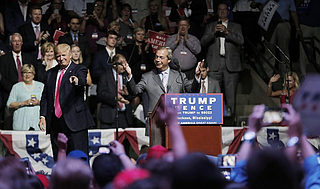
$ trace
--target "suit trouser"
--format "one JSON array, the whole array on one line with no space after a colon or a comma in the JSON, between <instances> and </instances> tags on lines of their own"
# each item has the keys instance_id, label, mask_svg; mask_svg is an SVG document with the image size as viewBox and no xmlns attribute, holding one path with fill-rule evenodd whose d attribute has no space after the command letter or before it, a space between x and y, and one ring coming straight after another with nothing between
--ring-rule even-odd
<instances>
[{"instance_id":1,"label":"suit trouser","mask_svg":"<svg viewBox=\"0 0 320 189\"><path fill-rule=\"evenodd\" d=\"M221 56L219 64L220 64L219 69L218 71L209 71L209 76L219 81L221 87L222 85L224 86L220 88L223 88L224 95L226 98L226 105L230 106L233 114L234 112L235 114L235 106L237 87L239 79L239 73L237 72L231 72L227 70L226 64L226 60L225 58Z\"/></svg>"},{"instance_id":2,"label":"suit trouser","mask_svg":"<svg viewBox=\"0 0 320 189\"><path fill-rule=\"evenodd\" d=\"M301 29L304 38L308 38L317 37L319 40L320 38L320 27L311 27L301 24L300 25ZM300 58L299 60L302 76L305 76L306 74L306 66L309 62L305 52L303 48L301 43L300 42L299 49L299 54ZM318 53L316 53L316 64L319 68L320 66L320 54ZM320 49L320 45L318 41L314 40L313 39L315 49ZM310 46L308 46L309 48L309 50L311 50Z\"/></svg>"},{"instance_id":3,"label":"suit trouser","mask_svg":"<svg viewBox=\"0 0 320 189\"><path fill-rule=\"evenodd\" d=\"M286 63L288 63L288 61L277 49L275 45L278 45L281 50L286 54L286 56L290 57L289 52L289 46L291 34L291 27L289 22L285 22L283 23L278 23L278 24L275 29L269 42L266 42L266 45L271 51L274 55L277 55L277 51L280 55L280 60L284 63L278 63L278 69L282 77L283 76L284 76L286 72ZM275 65L276 60L273 56L266 48L265 51L265 57L274 67ZM269 78L271 78L273 74L273 72L272 68L264 62L263 61L263 65L266 72Z\"/></svg>"},{"instance_id":4,"label":"suit trouser","mask_svg":"<svg viewBox=\"0 0 320 189\"><path fill-rule=\"evenodd\" d=\"M75 150L80 150L87 154L88 156L88 131L87 129L76 132L71 131L67 126L64 119L63 114L62 117L58 118L54 115L52 121L50 132L51 141L54 158L55 161L57 161L58 153L59 150L58 145L57 136L58 138L58 133L63 133L67 136L68 140L67 145L67 154L72 151Z\"/></svg>"}]
</instances>

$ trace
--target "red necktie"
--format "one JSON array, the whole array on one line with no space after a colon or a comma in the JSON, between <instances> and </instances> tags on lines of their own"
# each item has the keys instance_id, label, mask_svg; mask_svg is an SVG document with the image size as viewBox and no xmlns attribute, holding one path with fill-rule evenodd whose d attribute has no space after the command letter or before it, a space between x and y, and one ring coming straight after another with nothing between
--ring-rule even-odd
<instances>
[{"instance_id":1,"label":"red necktie","mask_svg":"<svg viewBox=\"0 0 320 189\"><path fill-rule=\"evenodd\" d=\"M21 73L21 62L18 55L17 55L16 59L17 67L18 75L18 79L19 83L21 81L23 81Z\"/></svg>"},{"instance_id":2,"label":"red necktie","mask_svg":"<svg viewBox=\"0 0 320 189\"><path fill-rule=\"evenodd\" d=\"M202 93L206 93L205 81L202 81Z\"/></svg>"},{"instance_id":3,"label":"red necktie","mask_svg":"<svg viewBox=\"0 0 320 189\"><path fill-rule=\"evenodd\" d=\"M74 44L77 45L78 45L77 35L75 33L74 35Z\"/></svg>"},{"instance_id":4,"label":"red necktie","mask_svg":"<svg viewBox=\"0 0 320 189\"><path fill-rule=\"evenodd\" d=\"M62 69L62 71L59 78L56 91L55 104L55 113L56 117L60 118L62 116L62 112L59 99L60 93L60 91L61 81L65 71L65 69Z\"/></svg>"},{"instance_id":5,"label":"red necktie","mask_svg":"<svg viewBox=\"0 0 320 189\"><path fill-rule=\"evenodd\" d=\"M36 39L38 39L40 33L39 26L35 26L36 30L35 35L36 35ZM41 51L39 48L38 52L38 56L37 59L41 59ZM39 44L39 46L40 46L40 45Z\"/></svg>"},{"instance_id":6,"label":"red necktie","mask_svg":"<svg viewBox=\"0 0 320 189\"><path fill-rule=\"evenodd\" d=\"M118 93L122 98L121 86L120 81L120 77L118 74ZM123 107L123 103L119 101L118 102L118 108L121 110Z\"/></svg>"},{"instance_id":7,"label":"red necktie","mask_svg":"<svg viewBox=\"0 0 320 189\"><path fill-rule=\"evenodd\" d=\"M36 35L36 39L38 39L40 33L39 26L35 26L36 30L35 35Z\"/></svg>"}]
</instances>

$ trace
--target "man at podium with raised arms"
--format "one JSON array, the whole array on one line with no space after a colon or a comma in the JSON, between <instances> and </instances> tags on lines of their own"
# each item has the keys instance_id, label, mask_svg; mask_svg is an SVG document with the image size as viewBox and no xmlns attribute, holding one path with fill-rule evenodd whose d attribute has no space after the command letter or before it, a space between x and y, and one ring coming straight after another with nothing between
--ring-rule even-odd
<instances>
[{"instance_id":1,"label":"man at podium with raised arms","mask_svg":"<svg viewBox=\"0 0 320 189\"><path fill-rule=\"evenodd\" d=\"M195 73L195 79L188 80L184 73L179 74L179 72L169 67L172 57L172 50L168 47L162 46L157 49L154 61L156 68L142 75L141 81L137 84L135 82L132 78L131 68L127 65L126 69L128 76L129 85L133 93L136 94L146 92L149 100L148 112L152 112L158 100L162 94L167 93L181 93L185 92L192 93L198 93L199 88L200 84L200 67L201 63L199 62L196 68ZM145 133L148 133L148 126Z\"/></svg>"}]
</instances>

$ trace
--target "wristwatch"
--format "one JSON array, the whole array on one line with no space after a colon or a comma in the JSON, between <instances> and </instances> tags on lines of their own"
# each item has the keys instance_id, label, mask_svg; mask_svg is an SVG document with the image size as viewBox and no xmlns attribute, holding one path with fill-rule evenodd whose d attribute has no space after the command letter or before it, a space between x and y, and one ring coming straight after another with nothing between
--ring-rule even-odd
<instances>
[{"instance_id":1,"label":"wristwatch","mask_svg":"<svg viewBox=\"0 0 320 189\"><path fill-rule=\"evenodd\" d=\"M248 131L250 132L246 132L243 137L245 142L253 143L255 141L256 137L256 133L253 131Z\"/></svg>"},{"instance_id":2,"label":"wristwatch","mask_svg":"<svg viewBox=\"0 0 320 189\"><path fill-rule=\"evenodd\" d=\"M291 147L296 146L299 142L299 138L297 136L293 136L295 137L291 137L288 141L287 144L287 147Z\"/></svg>"}]
</instances>

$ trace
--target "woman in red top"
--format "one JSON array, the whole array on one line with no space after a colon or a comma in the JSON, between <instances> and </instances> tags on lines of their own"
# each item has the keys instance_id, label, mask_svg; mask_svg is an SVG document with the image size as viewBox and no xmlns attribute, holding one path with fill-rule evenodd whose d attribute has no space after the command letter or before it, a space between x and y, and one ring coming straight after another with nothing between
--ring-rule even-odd
<instances>
[{"instance_id":1,"label":"woman in red top","mask_svg":"<svg viewBox=\"0 0 320 189\"><path fill-rule=\"evenodd\" d=\"M299 79L296 73L294 72L288 72L286 75L286 80L284 81L283 88L282 90L273 91L272 88L272 84L277 81L280 77L280 75L278 74L276 74L272 77L270 79L267 90L267 95L271 97L279 97L280 99L281 104L284 103L292 103L292 101L296 92L299 88L300 84ZM287 88L289 88L289 94L288 95L288 91ZM287 79L289 83L289 87L288 86ZM290 94L290 102L289 99L289 95Z\"/></svg>"}]
</instances>

